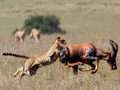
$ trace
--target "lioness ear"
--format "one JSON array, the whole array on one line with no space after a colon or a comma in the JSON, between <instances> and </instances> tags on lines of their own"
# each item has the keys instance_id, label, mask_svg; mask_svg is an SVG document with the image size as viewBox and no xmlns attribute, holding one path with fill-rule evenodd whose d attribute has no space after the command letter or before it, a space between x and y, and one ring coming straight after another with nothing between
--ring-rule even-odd
<instances>
[{"instance_id":1,"label":"lioness ear","mask_svg":"<svg viewBox=\"0 0 120 90\"><path fill-rule=\"evenodd\" d=\"M57 39L60 39L60 37L57 37Z\"/></svg>"}]
</instances>

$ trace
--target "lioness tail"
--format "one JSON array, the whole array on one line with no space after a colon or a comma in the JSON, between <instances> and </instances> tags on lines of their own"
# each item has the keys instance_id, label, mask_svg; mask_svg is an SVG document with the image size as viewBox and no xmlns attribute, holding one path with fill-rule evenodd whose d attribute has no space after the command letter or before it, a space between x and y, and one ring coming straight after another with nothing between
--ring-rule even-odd
<instances>
[{"instance_id":1,"label":"lioness tail","mask_svg":"<svg viewBox=\"0 0 120 90\"><path fill-rule=\"evenodd\" d=\"M30 57L23 55L16 54L12 53L0 53L4 56L12 56L22 58L29 59Z\"/></svg>"}]
</instances>

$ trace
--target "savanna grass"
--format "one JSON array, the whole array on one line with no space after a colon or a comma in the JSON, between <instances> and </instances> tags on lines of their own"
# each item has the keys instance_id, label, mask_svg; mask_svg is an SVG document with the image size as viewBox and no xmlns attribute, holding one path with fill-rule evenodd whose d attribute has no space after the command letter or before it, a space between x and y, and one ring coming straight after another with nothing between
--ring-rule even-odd
<instances>
[{"instance_id":1,"label":"savanna grass","mask_svg":"<svg viewBox=\"0 0 120 90\"><path fill-rule=\"evenodd\" d=\"M36 57L41 55L45 53L53 43L57 36L60 36L66 39L67 45L77 43L92 42L96 46L103 49L107 49L111 48L108 42L109 39L112 39L120 45L120 31L119 22L120 18L119 5L120 1L110 0L111 1L105 0L100 1L96 0L83 0L79 1L71 0L40 0L42 1L34 0L30 1L26 0L17 1L13 0L12 2L8 0L2 0L0 4L1 9L0 10L0 52L12 52L27 55L32 57ZM120 78L120 62L119 60L120 56L120 52L118 51L117 61L118 69L114 71L111 71L108 65L105 61L100 61L99 68L98 72L93 75L88 72L80 72L79 70L78 76L74 76L71 68L66 69L64 65L57 61L51 65L45 67L39 68L36 74L32 77L26 76L21 79L17 78L13 78L13 74L19 66L23 66L26 59L21 59L13 57L8 57L0 56L0 89L3 90L119 90ZM19 43L21 42L14 43L14 36L11 36L12 31L18 27L19 29L23 26L24 20L35 13L42 15L50 14L54 14L60 17L61 27L63 29L67 32L65 35L58 34L46 35L41 35L40 42L38 43L33 39L31 39L27 36L25 39L24 43ZM81 67L89 67L86 65L84 66L78 66Z\"/></svg>"}]
</instances>

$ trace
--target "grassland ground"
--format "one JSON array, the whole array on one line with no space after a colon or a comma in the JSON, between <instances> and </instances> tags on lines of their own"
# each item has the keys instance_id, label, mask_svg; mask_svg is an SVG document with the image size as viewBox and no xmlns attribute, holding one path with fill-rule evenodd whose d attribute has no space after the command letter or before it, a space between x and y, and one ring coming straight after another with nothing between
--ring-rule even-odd
<instances>
[{"instance_id":1,"label":"grassland ground","mask_svg":"<svg viewBox=\"0 0 120 90\"><path fill-rule=\"evenodd\" d=\"M80 43L91 42L96 46L103 49L107 49L111 48L108 40L111 39L115 41L120 46L120 11L119 13L120 7L120 0L100 0L102 1L94 0L79 0L81 1L75 0L40 0L42 1L35 0L31 0L31 2L27 0L23 0L19 1L14 0L11 2L8 0L1 0L0 7L0 44L0 52L12 52L20 54L27 55L33 57L37 57L45 53L53 43L57 36L60 36L66 39L67 45L76 43ZM99 65L99 69L97 73L93 75L89 72L80 72L79 70L78 76L74 76L71 68L66 69L64 65L57 61L51 65L44 67L39 68L35 76L29 77L31 76L26 76L21 79L17 78L13 78L13 74L19 67L24 65L25 59L21 59L13 57L4 57L0 55L0 90L120 90L120 53L118 50L117 63L118 69L114 71L111 71L108 65L105 61L100 61ZM61 24L60 27L64 29L67 33L63 35L61 34L41 35L40 42L38 43L33 39L31 39L27 36L25 39L24 43L17 42L16 44L14 41L14 36L11 36L12 31L16 29L16 27L20 29L23 25L25 19L32 15L36 14L36 13L41 15L52 14L57 15L60 19ZM84 66L78 66L81 67L89 67L86 65Z\"/></svg>"},{"instance_id":2,"label":"grassland ground","mask_svg":"<svg viewBox=\"0 0 120 90\"><path fill-rule=\"evenodd\" d=\"M78 76L74 76L70 67L70 69L66 69L65 66L58 61L57 61L53 64L45 67L41 67L34 76L30 77L28 77L26 76L21 79L17 78L13 78L13 74L19 67L24 65L25 60L13 57L6 57L0 56L1 65L0 66L0 78L1 78L0 82L0 86L2 90L22 90L20 89L27 90L41 90L39 89L46 90L72 90L76 89L83 90L81 89L88 90L92 90L90 89L97 90L103 90L101 89L108 90L119 90L119 86L120 80L119 76L120 74L120 70L119 65L120 67L119 57L120 57L118 53L117 61L118 69L115 71L111 71L108 65L105 61L100 61L99 68L98 72L95 74L93 75L89 73L91 72L79 72ZM42 35L39 43L35 43L37 42L33 40L29 40L28 36L23 43L17 42L19 43L14 43L14 39L13 37L9 38L7 35L4 40L3 37L0 38L2 43L0 45L1 48L0 49L1 52L13 52L26 55L33 57L37 57L45 53L49 48L57 36L59 36L63 37L67 40L68 44L77 43L83 43L86 41L92 42L97 46L101 48L106 49L110 48L110 46L106 39L102 38L97 38L97 34L94 34L94 37L92 37L92 35L87 39L82 40L83 36L81 34L80 37L69 35L51 34L53 35ZM84 66L78 66L81 67L89 67L86 65ZM105 36L104 32L103 35L104 36ZM93 39L96 40L94 42ZM94 38L92 39L89 38Z\"/></svg>"}]
</instances>

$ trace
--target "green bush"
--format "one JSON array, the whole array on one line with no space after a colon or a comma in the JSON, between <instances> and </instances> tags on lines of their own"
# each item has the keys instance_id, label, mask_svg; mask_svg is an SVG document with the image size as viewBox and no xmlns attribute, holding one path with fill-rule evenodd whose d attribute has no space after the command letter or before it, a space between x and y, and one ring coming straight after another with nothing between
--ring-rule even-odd
<instances>
[{"instance_id":1,"label":"green bush","mask_svg":"<svg viewBox=\"0 0 120 90\"><path fill-rule=\"evenodd\" d=\"M33 28L40 29L41 29L41 33L45 34L48 33L46 34L57 33L65 33L65 31L64 31L59 27L60 23L59 18L54 15L49 15L45 16L39 15L35 15L31 16L27 19L25 20L23 28L27 28L27 32L30 33Z\"/></svg>"}]
</instances>

